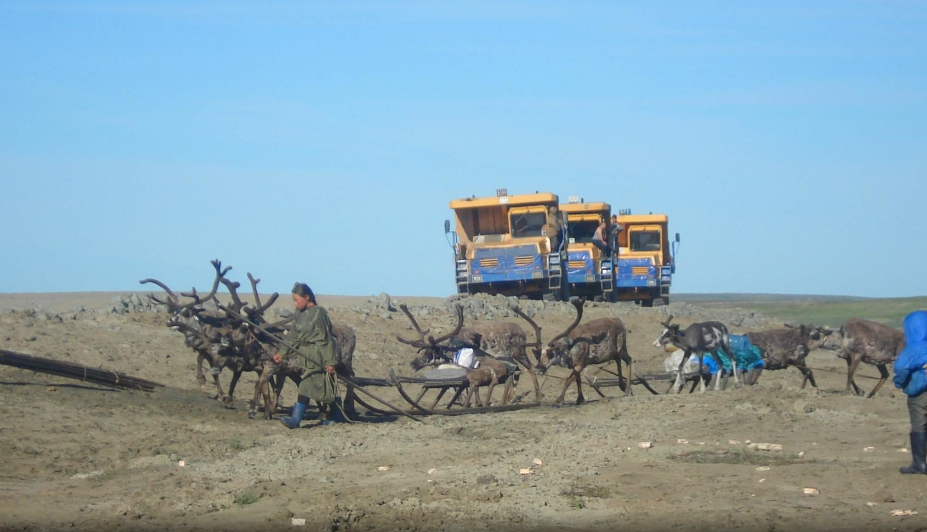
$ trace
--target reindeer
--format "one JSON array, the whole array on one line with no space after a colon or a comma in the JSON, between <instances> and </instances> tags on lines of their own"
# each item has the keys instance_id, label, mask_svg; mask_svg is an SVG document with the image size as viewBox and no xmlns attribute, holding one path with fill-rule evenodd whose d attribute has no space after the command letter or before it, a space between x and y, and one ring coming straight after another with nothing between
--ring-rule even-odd
<instances>
[{"instance_id":1,"label":"reindeer","mask_svg":"<svg viewBox=\"0 0 927 532\"><path fill-rule=\"evenodd\" d=\"M430 335L426 337L429 331L423 331L405 304L401 304L400 308L410 320L418 335L418 339L410 340L397 335L397 340L418 349L420 356L410 362L411 369L417 371L429 365L435 365L452 362L447 354L457 349L443 344L454 338L458 338L463 328L463 310L460 305L456 305L457 323L454 329L449 333L441 336L437 339ZM478 345L468 344L477 350L477 359L480 367L466 369L466 378L469 385L467 396L464 403L464 408L468 408L473 398L478 408L484 405L480 397L479 388L487 386L486 406L491 406L492 393L497 383L508 375L509 369L503 362L493 357L481 349ZM511 394L507 393L503 395L503 405L509 400ZM462 340L465 345L468 343Z\"/></svg>"},{"instance_id":2,"label":"reindeer","mask_svg":"<svg viewBox=\"0 0 927 532\"><path fill-rule=\"evenodd\" d=\"M904 334L896 329L869 320L849 319L839 330L832 335L832 340L825 343L821 348L837 351L837 356L846 360L848 368L847 383L844 393L860 395L864 393L854 381L854 374L860 362L875 365L880 373L880 380L866 398L873 398L889 376L887 365L892 363L906 345Z\"/></svg>"},{"instance_id":3,"label":"reindeer","mask_svg":"<svg viewBox=\"0 0 927 532\"><path fill-rule=\"evenodd\" d=\"M217 273L210 293L205 297L200 297L194 289L181 295L192 298L191 302L182 305L174 293L163 283L154 279L143 279L140 283L152 283L161 287L169 295L164 302L152 295L148 296L155 302L167 305L171 315L167 325L184 333L186 344L197 352L197 378L201 385L206 384L202 372L202 361L209 361L217 391L216 398L228 407L232 407L235 387L243 372L250 370L262 375L268 355L263 345L271 340L264 332L252 330L243 320L235 318L235 314L245 314L251 321L264 325L271 333L281 331L279 327L291 320L268 324L264 321L263 314L278 299L278 293L273 293L266 304L262 304L257 288L260 281L248 273L255 299L255 306L251 307L242 301L236 292L241 283L229 281L225 276L232 267L221 268L221 262L217 260L210 261ZM232 301L228 308L233 312L208 310L202 305L214 299L220 282L228 288ZM219 378L220 371L228 366L233 372L228 395L223 392ZM269 398L269 386L259 380L256 385L255 398L263 392L266 403Z\"/></svg>"},{"instance_id":4,"label":"reindeer","mask_svg":"<svg viewBox=\"0 0 927 532\"><path fill-rule=\"evenodd\" d=\"M810 381L813 387L817 388L812 370L806 366L805 361L809 353L822 346L833 331L826 328L802 324L797 327L786 325L787 329L779 329L746 333L745 335L751 343L760 349L762 356L765 370L778 370L793 366L797 368L803 375L801 390Z\"/></svg>"},{"instance_id":5,"label":"reindeer","mask_svg":"<svg viewBox=\"0 0 927 532\"><path fill-rule=\"evenodd\" d=\"M500 356L509 357L527 369L533 384L536 398L540 401L541 395L539 384L531 362L527 354L526 345L526 333L521 327L514 323L506 322L492 322L464 327L455 337L467 344Z\"/></svg>"},{"instance_id":6,"label":"reindeer","mask_svg":"<svg viewBox=\"0 0 927 532\"><path fill-rule=\"evenodd\" d=\"M149 293L149 298L156 303L166 306L170 315L167 325L173 330L181 332L184 336L185 344L197 353L196 370L197 381L204 389L207 383L202 367L204 360L209 362L217 391L216 398L223 403L226 399L218 377L221 367L216 367L214 361L221 346L222 315L204 308L203 304L215 298L220 281L232 267L221 268L221 262L217 259L210 262L216 270L216 276L210 291L205 297L200 297L195 288L188 292L181 292L182 296L191 298L190 302L182 304L176 294L163 282L150 278L141 280L140 284L152 283L163 289L168 297L162 300Z\"/></svg>"},{"instance_id":7,"label":"reindeer","mask_svg":"<svg viewBox=\"0 0 927 532\"><path fill-rule=\"evenodd\" d=\"M619 381L622 379L621 360L628 364L628 379L625 386L625 396L633 395L630 382L633 375L633 361L627 350L627 330L619 318L603 318L594 320L578 327L583 315L584 299L574 299L570 301L576 309L577 314L573 322L562 332L545 344L542 339L541 327L517 307L512 310L526 320L534 329L537 341L526 345L532 347L538 361L536 367L544 375L551 365L556 365L571 369L571 373L565 382L556 404L561 405L568 387L575 381L577 390L577 405L585 403L581 382L581 373L589 365L606 363L614 360L617 366Z\"/></svg>"},{"instance_id":8,"label":"reindeer","mask_svg":"<svg viewBox=\"0 0 927 532\"><path fill-rule=\"evenodd\" d=\"M273 383L274 394L264 399L264 419L272 419L277 407L287 377L298 385L301 381L302 369L294 364L283 361L276 363L268 355L264 360L262 371L255 389L255 394L247 415L252 418L256 415L259 398L259 392L265 389L265 385ZM356 345L356 333L348 326L332 323L332 333L336 348L336 371L343 376L354 377L353 362L353 356ZM355 392L352 384L346 383L346 393L343 405L343 413L350 419L357 418L357 413L355 407Z\"/></svg>"},{"instance_id":9,"label":"reindeer","mask_svg":"<svg viewBox=\"0 0 927 532\"><path fill-rule=\"evenodd\" d=\"M678 369L677 377L674 385L675 393L680 393L683 385L683 368L692 354L697 354L699 358L699 371L701 376L704 353L709 353L720 368L724 368L721 359L715 353L720 349L732 360L735 385L741 384L737 373L736 358L733 354L729 344L728 329L724 324L714 321L695 323L680 331L680 324L670 324L674 316L670 315L666 321L661 323L664 327L664 331L653 343L654 347L666 347L669 343L685 351ZM715 391L720 390L721 378L713 378ZM700 391L705 392L704 379L699 378Z\"/></svg>"}]
</instances>

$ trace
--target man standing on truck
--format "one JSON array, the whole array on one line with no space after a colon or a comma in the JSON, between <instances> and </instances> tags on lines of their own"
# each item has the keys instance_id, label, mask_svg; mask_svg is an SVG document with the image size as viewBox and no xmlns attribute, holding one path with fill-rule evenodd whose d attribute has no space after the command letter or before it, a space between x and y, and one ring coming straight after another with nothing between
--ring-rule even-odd
<instances>
[{"instance_id":1,"label":"man standing on truck","mask_svg":"<svg viewBox=\"0 0 927 532\"><path fill-rule=\"evenodd\" d=\"M613 249L618 249L618 237L619 233L623 230L623 226L618 222L618 215L611 215L611 227L610 231L611 235L611 239L610 244Z\"/></svg>"},{"instance_id":2,"label":"man standing on truck","mask_svg":"<svg viewBox=\"0 0 927 532\"><path fill-rule=\"evenodd\" d=\"M550 241L551 247L550 253L558 252L561 243L562 223L560 218L558 205L552 205L549 210L546 223L547 235Z\"/></svg>"}]
</instances>

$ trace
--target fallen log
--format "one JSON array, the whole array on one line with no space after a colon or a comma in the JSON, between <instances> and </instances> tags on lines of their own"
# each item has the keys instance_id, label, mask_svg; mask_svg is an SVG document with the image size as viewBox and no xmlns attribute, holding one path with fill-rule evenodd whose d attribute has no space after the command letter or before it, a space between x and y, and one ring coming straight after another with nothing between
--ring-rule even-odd
<instances>
[{"instance_id":1,"label":"fallen log","mask_svg":"<svg viewBox=\"0 0 927 532\"><path fill-rule=\"evenodd\" d=\"M118 372L97 368L92 368L79 364L32 356L7 350L0 349L0 364L41 373L45 373L111 387L150 392L159 387L164 387L163 384L131 376Z\"/></svg>"}]
</instances>

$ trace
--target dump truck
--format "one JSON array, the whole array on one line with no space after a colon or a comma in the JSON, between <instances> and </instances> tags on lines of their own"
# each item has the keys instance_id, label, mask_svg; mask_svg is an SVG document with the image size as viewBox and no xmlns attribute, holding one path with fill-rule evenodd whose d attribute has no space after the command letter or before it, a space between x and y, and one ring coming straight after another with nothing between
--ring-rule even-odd
<instances>
[{"instance_id":1,"label":"dump truck","mask_svg":"<svg viewBox=\"0 0 927 532\"><path fill-rule=\"evenodd\" d=\"M454 214L453 228L449 220L445 220L445 230L454 251L456 288L459 294L487 293L550 300L567 300L569 293L564 279L566 272L564 267L566 222L563 226L556 249L551 249L551 239L547 232L547 217L559 203L558 195L551 193L509 195L505 189L499 189L495 197L475 197L453 200L449 205Z\"/></svg>"},{"instance_id":2,"label":"dump truck","mask_svg":"<svg viewBox=\"0 0 927 532\"><path fill-rule=\"evenodd\" d=\"M616 281L616 299L622 301L633 300L646 307L651 307L659 298L667 305L670 300L670 290L675 269L675 258L680 240L679 233L676 233L671 248L668 230L668 215L661 214L631 215L630 210L621 210L617 219L623 229L618 235L618 255Z\"/></svg>"},{"instance_id":3,"label":"dump truck","mask_svg":"<svg viewBox=\"0 0 927 532\"><path fill-rule=\"evenodd\" d=\"M603 202L586 202L575 196L571 196L566 204L560 204L560 210L566 217L568 222L567 241L567 280L570 294L600 301L615 301L615 291L613 267L616 257L614 245L610 238L611 232L610 222L611 206ZM591 242L599 225L604 221L607 225L605 234L607 243L611 248L611 252L605 252Z\"/></svg>"}]
</instances>

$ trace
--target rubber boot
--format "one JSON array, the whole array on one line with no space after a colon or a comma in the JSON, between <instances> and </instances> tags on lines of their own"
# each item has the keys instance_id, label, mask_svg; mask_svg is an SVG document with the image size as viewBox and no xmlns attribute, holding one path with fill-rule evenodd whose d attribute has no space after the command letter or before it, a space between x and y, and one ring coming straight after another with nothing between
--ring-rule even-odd
<instances>
[{"instance_id":1,"label":"rubber boot","mask_svg":"<svg viewBox=\"0 0 927 532\"><path fill-rule=\"evenodd\" d=\"M290 417L281 417L279 420L282 424L288 428L293 429L299 428L301 422L304 414L308 406L300 402L296 402L293 407Z\"/></svg>"},{"instance_id":2,"label":"rubber boot","mask_svg":"<svg viewBox=\"0 0 927 532\"><path fill-rule=\"evenodd\" d=\"M319 413L320 425L324 426L328 426L332 423L331 419L331 411L332 405L325 403L317 402Z\"/></svg>"},{"instance_id":3,"label":"rubber boot","mask_svg":"<svg viewBox=\"0 0 927 532\"><path fill-rule=\"evenodd\" d=\"M913 461L910 466L900 468L901 474L927 474L927 433L923 432L910 433L911 450Z\"/></svg>"}]
</instances>

